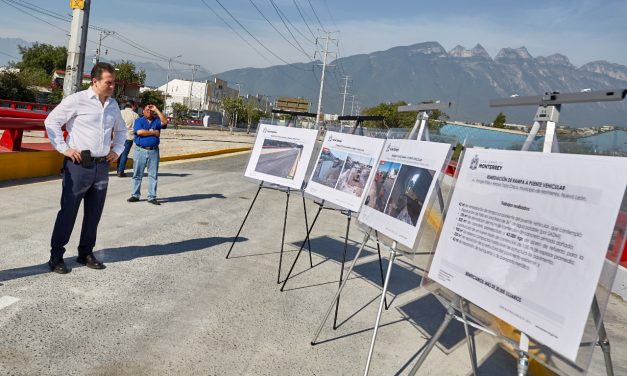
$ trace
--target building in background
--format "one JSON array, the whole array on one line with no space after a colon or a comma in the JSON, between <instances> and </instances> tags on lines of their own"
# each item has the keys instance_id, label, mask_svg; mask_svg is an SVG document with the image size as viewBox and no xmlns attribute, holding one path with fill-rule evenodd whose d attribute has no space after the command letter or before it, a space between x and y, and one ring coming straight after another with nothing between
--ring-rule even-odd
<instances>
[{"instance_id":1,"label":"building in background","mask_svg":"<svg viewBox=\"0 0 627 376\"><path fill-rule=\"evenodd\" d=\"M285 111L302 112L309 112L310 102L305 98L278 97L275 102L274 107L276 109Z\"/></svg>"}]
</instances>

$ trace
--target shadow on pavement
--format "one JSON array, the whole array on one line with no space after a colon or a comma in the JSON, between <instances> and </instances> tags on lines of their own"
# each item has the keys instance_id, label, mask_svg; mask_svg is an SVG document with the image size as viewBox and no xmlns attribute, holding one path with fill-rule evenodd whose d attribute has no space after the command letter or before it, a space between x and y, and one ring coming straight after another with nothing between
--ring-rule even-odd
<instances>
[{"instance_id":1,"label":"shadow on pavement","mask_svg":"<svg viewBox=\"0 0 627 376\"><path fill-rule=\"evenodd\" d=\"M185 177L191 175L190 173L163 173L159 172L158 175L158 176L163 177Z\"/></svg>"},{"instance_id":2,"label":"shadow on pavement","mask_svg":"<svg viewBox=\"0 0 627 376\"><path fill-rule=\"evenodd\" d=\"M395 263L392 270L388 287L388 293L395 295L399 295L406 292L420 287L421 281L421 276L402 267ZM382 288L383 284L379 260L377 259L366 263L359 264L354 267L354 272ZM389 260L383 256L382 259L383 279L389 264Z\"/></svg>"},{"instance_id":3,"label":"shadow on pavement","mask_svg":"<svg viewBox=\"0 0 627 376\"><path fill-rule=\"evenodd\" d=\"M397 308L402 314L418 327L418 329L430 339L434 335L441 324L444 320L446 313L446 308L442 305L438 299L431 294L427 294L417 299L403 305ZM464 325L456 320L452 320L437 343L437 346L443 351L448 354L465 341L465 336ZM477 330L469 325L469 331L471 338Z\"/></svg>"},{"instance_id":4,"label":"shadow on pavement","mask_svg":"<svg viewBox=\"0 0 627 376\"><path fill-rule=\"evenodd\" d=\"M181 202L198 200L215 198L224 199L227 197L222 194L189 194L191 195L160 198L159 197L159 202L164 203Z\"/></svg>"},{"instance_id":5,"label":"shadow on pavement","mask_svg":"<svg viewBox=\"0 0 627 376\"><path fill-rule=\"evenodd\" d=\"M225 243L229 243L233 241L234 237L211 237L207 238L192 239L165 244L161 244L140 246L130 246L115 248L108 248L94 252L97 257L106 264L111 263L129 261L138 258L177 254L182 253L207 249ZM47 273L51 273L46 261L45 263L30 266L0 271L0 282ZM76 256L64 257L67 266L72 269L85 266L75 263ZM240 242L249 240L244 237L240 237L236 240Z\"/></svg>"}]
</instances>

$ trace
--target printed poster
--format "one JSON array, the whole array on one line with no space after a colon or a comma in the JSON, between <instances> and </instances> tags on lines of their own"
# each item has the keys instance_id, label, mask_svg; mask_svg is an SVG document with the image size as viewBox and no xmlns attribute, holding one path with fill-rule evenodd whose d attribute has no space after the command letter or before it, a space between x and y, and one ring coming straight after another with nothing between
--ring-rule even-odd
<instances>
[{"instance_id":1,"label":"printed poster","mask_svg":"<svg viewBox=\"0 0 627 376\"><path fill-rule=\"evenodd\" d=\"M627 182L627 158L475 149L467 149L429 274L430 278L507 322L533 338L574 361L576 357Z\"/></svg>"},{"instance_id":2,"label":"printed poster","mask_svg":"<svg viewBox=\"0 0 627 376\"><path fill-rule=\"evenodd\" d=\"M424 217L426 206L429 202L450 149L450 144L437 143L412 140L387 140L384 146L382 154L376 164L374 177L371 183L359 216L359 221L409 248L413 248L418 232L419 225Z\"/></svg>"},{"instance_id":3,"label":"printed poster","mask_svg":"<svg viewBox=\"0 0 627 376\"><path fill-rule=\"evenodd\" d=\"M358 212L366 194L366 188L373 175L373 167L380 153L385 140L349 134L333 132L326 132L324 140L312 174L306 188L306 193L327 201L354 212Z\"/></svg>"},{"instance_id":4,"label":"printed poster","mask_svg":"<svg viewBox=\"0 0 627 376\"><path fill-rule=\"evenodd\" d=\"M245 173L246 177L295 189L301 189L316 141L318 131L314 129L304 129L264 124L260 124L255 143Z\"/></svg>"}]
</instances>

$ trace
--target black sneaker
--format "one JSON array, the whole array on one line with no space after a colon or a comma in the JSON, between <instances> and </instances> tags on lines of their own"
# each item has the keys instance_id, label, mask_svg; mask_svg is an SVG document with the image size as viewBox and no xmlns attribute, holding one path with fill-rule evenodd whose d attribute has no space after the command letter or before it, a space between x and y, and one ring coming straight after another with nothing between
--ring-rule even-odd
<instances>
[{"instance_id":1,"label":"black sneaker","mask_svg":"<svg viewBox=\"0 0 627 376\"><path fill-rule=\"evenodd\" d=\"M128 201L126 202L138 202L139 200L139 198L134 196L132 196L126 200Z\"/></svg>"},{"instance_id":2,"label":"black sneaker","mask_svg":"<svg viewBox=\"0 0 627 376\"><path fill-rule=\"evenodd\" d=\"M160 202L159 202L155 199L151 199L147 201L149 203L155 205L161 205Z\"/></svg>"},{"instance_id":3,"label":"black sneaker","mask_svg":"<svg viewBox=\"0 0 627 376\"><path fill-rule=\"evenodd\" d=\"M51 271L60 274L66 274L70 271L65 264L63 259L62 257L52 256L49 261L48 265Z\"/></svg>"}]
</instances>

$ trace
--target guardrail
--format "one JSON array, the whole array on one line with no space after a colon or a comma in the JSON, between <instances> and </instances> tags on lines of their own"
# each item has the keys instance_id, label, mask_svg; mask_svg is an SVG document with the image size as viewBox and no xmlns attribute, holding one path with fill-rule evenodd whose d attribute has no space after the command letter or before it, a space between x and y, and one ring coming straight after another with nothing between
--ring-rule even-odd
<instances>
[{"instance_id":1,"label":"guardrail","mask_svg":"<svg viewBox=\"0 0 627 376\"><path fill-rule=\"evenodd\" d=\"M26 102L15 101L0 99L0 117L24 118L35 119L45 119L49 112L51 110L55 107L54 105Z\"/></svg>"}]
</instances>

